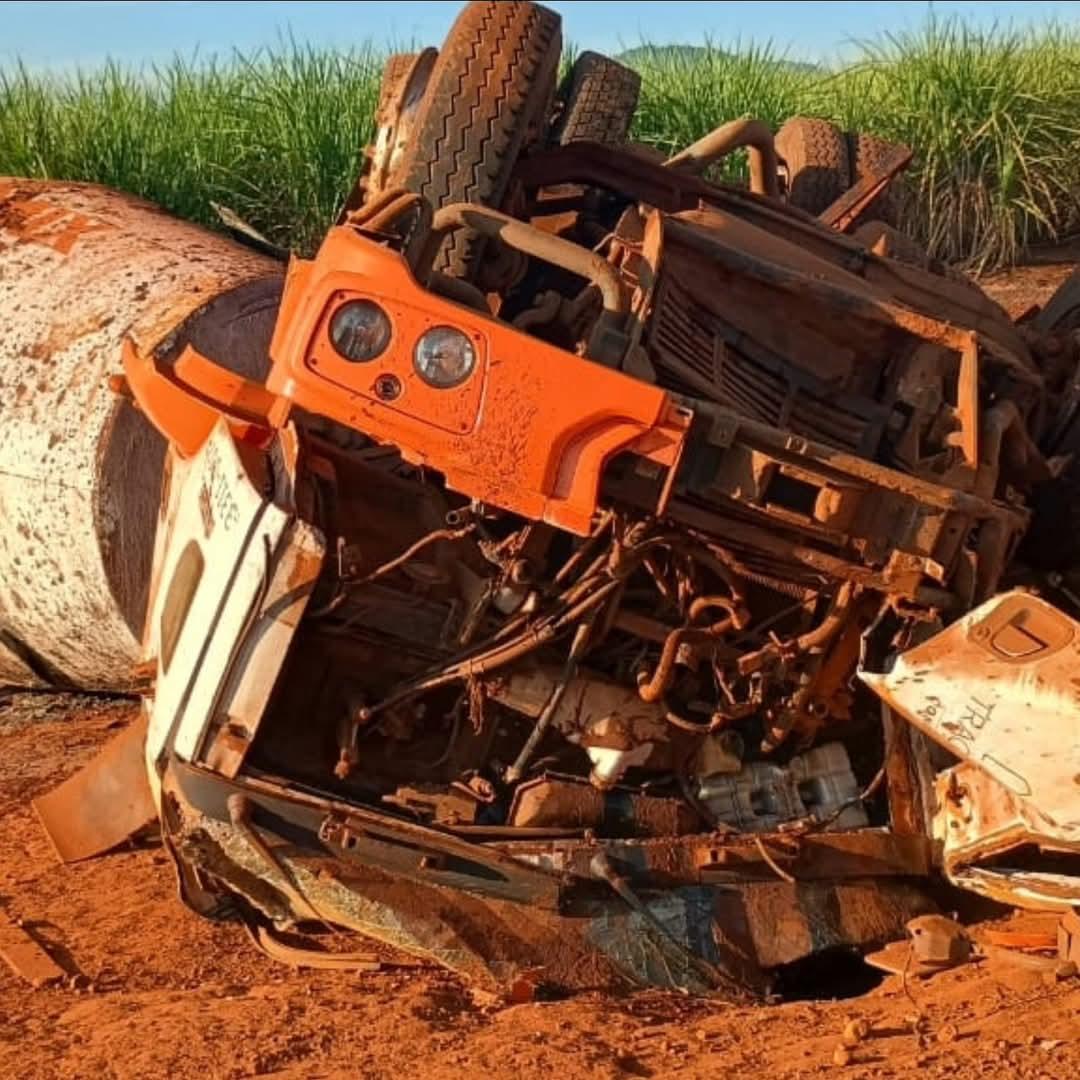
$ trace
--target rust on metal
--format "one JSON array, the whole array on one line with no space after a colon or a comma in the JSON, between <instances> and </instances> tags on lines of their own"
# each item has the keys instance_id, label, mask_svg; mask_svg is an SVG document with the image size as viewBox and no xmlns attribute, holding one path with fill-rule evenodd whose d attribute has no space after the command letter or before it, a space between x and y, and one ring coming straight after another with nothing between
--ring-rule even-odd
<instances>
[{"instance_id":1,"label":"rust on metal","mask_svg":"<svg viewBox=\"0 0 1080 1080\"><path fill-rule=\"evenodd\" d=\"M1061 961L1072 961L1080 966L1080 917L1074 907L1064 914L1060 921L1057 933L1056 942L1058 957Z\"/></svg>"},{"instance_id":2,"label":"rust on metal","mask_svg":"<svg viewBox=\"0 0 1080 1080\"><path fill-rule=\"evenodd\" d=\"M6 314L0 344L0 375L5 400L0 439L0 639L31 677L5 666L15 682L112 689L132 686L144 617L164 452L163 440L126 399L110 392L108 380L122 371L122 344L129 337L167 363L190 341L235 370L260 377L280 286L281 266L198 227L177 221L143 200L92 185L36 181L0 180L0 308Z\"/></svg>"},{"instance_id":3,"label":"rust on metal","mask_svg":"<svg viewBox=\"0 0 1080 1080\"><path fill-rule=\"evenodd\" d=\"M13 921L5 912L0 911L0 954L14 973L33 987L37 988L54 983L66 977L64 971L20 922Z\"/></svg>"},{"instance_id":4,"label":"rust on metal","mask_svg":"<svg viewBox=\"0 0 1080 1080\"><path fill-rule=\"evenodd\" d=\"M739 147L748 147L750 166L750 190L757 194L777 197L779 193L777 156L773 135L767 126L756 120L739 120L726 123L670 158L665 163L668 168L685 169L699 173Z\"/></svg>"},{"instance_id":5,"label":"rust on metal","mask_svg":"<svg viewBox=\"0 0 1080 1080\"><path fill-rule=\"evenodd\" d=\"M841 232L847 232L861 215L887 187L911 162L913 155L908 147L898 145L893 147L888 155L876 170L863 176L847 191L822 212L820 216L822 223Z\"/></svg>"},{"instance_id":6,"label":"rust on metal","mask_svg":"<svg viewBox=\"0 0 1080 1080\"><path fill-rule=\"evenodd\" d=\"M320 970L348 972L381 970L382 964L375 955L369 952L327 952L288 944L265 926L252 927L248 923L247 928L249 935L260 950L272 960L297 969Z\"/></svg>"},{"instance_id":7,"label":"rust on metal","mask_svg":"<svg viewBox=\"0 0 1080 1080\"><path fill-rule=\"evenodd\" d=\"M33 801L34 808L59 858L64 862L80 861L110 850L153 822L157 816L157 810L147 778L144 751L147 729L147 716L141 712L138 718L113 737L91 762L57 787Z\"/></svg>"},{"instance_id":8,"label":"rust on metal","mask_svg":"<svg viewBox=\"0 0 1080 1080\"><path fill-rule=\"evenodd\" d=\"M929 970L957 960L967 938L934 920L933 877L1015 905L1060 911L1080 903L1080 737L1076 684L1080 547L1053 523L1054 504L1073 497L1080 432L1080 344L1068 332L1076 285L1022 327L986 295L887 230L844 234L911 157L901 146L816 219L780 196L773 134L753 119L727 124L664 162L620 141L558 143L549 130L561 32L551 11L519 1L468 5L442 46L389 63L364 175L316 253L282 268L120 195L76 185L0 184L0 304L16 312L0 346L0 378L12 406L0 437L0 673L26 681L138 686L149 725L37 805L62 856L84 857L117 842L156 807L188 904L203 913L235 900L279 928L315 919L366 933L504 993L525 978L567 989L645 985L744 997L768 992L779 969L832 946L869 950L910 935L878 962ZM707 180L707 167L739 146L749 149L751 190Z\"/></svg>"}]
</instances>

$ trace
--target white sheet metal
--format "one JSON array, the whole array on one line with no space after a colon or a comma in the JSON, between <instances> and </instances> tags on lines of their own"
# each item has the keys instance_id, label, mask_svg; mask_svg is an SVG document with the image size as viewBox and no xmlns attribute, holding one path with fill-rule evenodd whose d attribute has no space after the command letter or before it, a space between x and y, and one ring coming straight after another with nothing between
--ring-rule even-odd
<instances>
[{"instance_id":1,"label":"white sheet metal","mask_svg":"<svg viewBox=\"0 0 1080 1080\"><path fill-rule=\"evenodd\" d=\"M860 677L891 706L931 738L960 758L983 770L1014 797L1026 816L1044 834L1062 842L1080 841L1080 624L1037 596L1015 590L988 601L933 638L901 655L887 675L860 671Z\"/></svg>"},{"instance_id":2,"label":"white sheet metal","mask_svg":"<svg viewBox=\"0 0 1080 1080\"><path fill-rule=\"evenodd\" d=\"M171 454L172 471L164 528L159 530L158 562L145 647L147 655L157 660L157 675L150 711L147 756L153 781L157 760L170 747L186 761L193 757L213 719L234 655L246 629L260 613L291 514L261 495L240 456L226 423L221 420L203 449L187 462ZM201 570L187 596L171 588L193 544L199 549ZM166 665L169 605L181 604L185 612L172 654Z\"/></svg>"}]
</instances>

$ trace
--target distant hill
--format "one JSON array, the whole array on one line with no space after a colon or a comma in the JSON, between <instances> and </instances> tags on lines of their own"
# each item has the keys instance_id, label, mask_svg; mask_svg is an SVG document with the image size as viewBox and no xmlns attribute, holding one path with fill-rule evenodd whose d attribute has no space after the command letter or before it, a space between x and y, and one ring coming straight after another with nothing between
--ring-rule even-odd
<instances>
[{"instance_id":1,"label":"distant hill","mask_svg":"<svg viewBox=\"0 0 1080 1080\"><path fill-rule=\"evenodd\" d=\"M711 54L733 55L712 46L671 44L667 45L652 45L646 44L626 50L617 55L616 59L627 65L671 62L686 64L705 59ZM781 56L776 59L777 66L801 72L812 73L822 70L814 63L787 60Z\"/></svg>"}]
</instances>

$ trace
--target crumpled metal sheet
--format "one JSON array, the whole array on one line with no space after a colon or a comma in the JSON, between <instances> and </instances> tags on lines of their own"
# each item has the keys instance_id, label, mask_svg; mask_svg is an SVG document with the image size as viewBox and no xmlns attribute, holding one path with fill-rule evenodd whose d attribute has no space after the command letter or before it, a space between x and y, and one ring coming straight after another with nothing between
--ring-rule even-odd
<instances>
[{"instance_id":1,"label":"crumpled metal sheet","mask_svg":"<svg viewBox=\"0 0 1080 1080\"><path fill-rule=\"evenodd\" d=\"M993 779L989 774L969 764L963 763L938 775L935 785L937 811L933 819L934 835L941 845L944 871L953 883L1000 902L1037 910L1067 910L1080 903L1080 877L1059 872L1063 867L1053 865L1056 856L1080 854L1080 843L1055 838L1052 826L1026 803ZM1019 854L1038 850L1038 856L1020 861ZM1046 864L1041 870L1036 864L1041 858ZM1013 853L1014 865L1009 865L1009 853ZM993 866L978 865L994 859Z\"/></svg>"},{"instance_id":2,"label":"crumpled metal sheet","mask_svg":"<svg viewBox=\"0 0 1080 1080\"><path fill-rule=\"evenodd\" d=\"M447 886L424 885L370 865L351 863L305 842L295 829L261 830L262 841L273 851L272 866L235 826L192 807L177 787L167 782L168 796L182 805L182 830L172 838L183 858L245 897L269 919L284 926L301 919L287 897L297 891L321 917L453 970L483 989L505 993L521 978L562 990L656 987L696 993L729 992L736 986L763 993L770 983L767 970L835 946L870 947L897 937L911 918L935 910L931 901L914 883L901 877L799 882L763 880L662 888L634 886L638 909L597 881L586 882L556 909L494 898Z\"/></svg>"},{"instance_id":3,"label":"crumpled metal sheet","mask_svg":"<svg viewBox=\"0 0 1080 1080\"><path fill-rule=\"evenodd\" d=\"M141 710L137 718L106 744L89 763L58 786L33 801L33 806L62 862L78 861L110 850L156 819L157 809L147 775L144 752L148 721L146 710Z\"/></svg>"},{"instance_id":4,"label":"crumpled metal sheet","mask_svg":"<svg viewBox=\"0 0 1080 1080\"><path fill-rule=\"evenodd\" d=\"M1080 624L1035 595L1016 590L990 600L927 641L899 656L888 674L860 673L862 680L921 731L961 759L981 769L1017 799L1042 833L1060 842L1080 841L1080 702Z\"/></svg>"},{"instance_id":5,"label":"crumpled metal sheet","mask_svg":"<svg viewBox=\"0 0 1080 1080\"><path fill-rule=\"evenodd\" d=\"M993 598L935 636L898 657L892 669L883 675L860 670L860 677L898 713L962 762L938 775L933 833L941 845L944 871L955 884L1000 901L1025 907L1057 910L1080 902L1080 878L1061 873L1053 856L1080 852L1080 624L1039 597L1017 590ZM1024 850L1027 857L1010 865L1006 855Z\"/></svg>"}]
</instances>

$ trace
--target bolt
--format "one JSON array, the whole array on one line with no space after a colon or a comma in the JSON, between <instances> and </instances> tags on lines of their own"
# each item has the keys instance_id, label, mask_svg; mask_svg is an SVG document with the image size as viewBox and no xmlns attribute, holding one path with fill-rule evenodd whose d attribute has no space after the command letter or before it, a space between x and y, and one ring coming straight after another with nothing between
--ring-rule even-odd
<instances>
[{"instance_id":1,"label":"bolt","mask_svg":"<svg viewBox=\"0 0 1080 1080\"><path fill-rule=\"evenodd\" d=\"M397 376L390 374L384 374L377 377L374 386L376 396L384 401L392 401L398 398L402 392L401 380Z\"/></svg>"}]
</instances>

